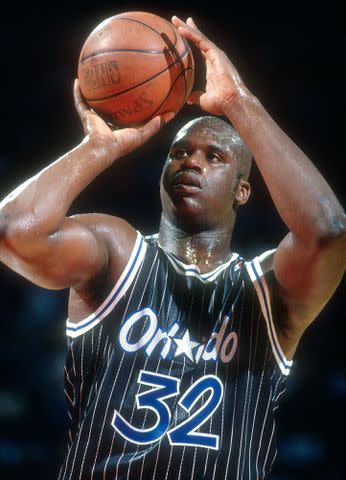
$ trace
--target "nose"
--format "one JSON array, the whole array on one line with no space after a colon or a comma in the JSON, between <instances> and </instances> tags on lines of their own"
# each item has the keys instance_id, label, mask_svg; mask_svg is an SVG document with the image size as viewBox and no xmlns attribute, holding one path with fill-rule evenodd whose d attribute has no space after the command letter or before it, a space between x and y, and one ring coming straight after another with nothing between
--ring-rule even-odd
<instances>
[{"instance_id":1,"label":"nose","mask_svg":"<svg viewBox=\"0 0 346 480\"><path fill-rule=\"evenodd\" d=\"M194 170L199 173L202 173L204 169L203 162L203 157L202 153L195 151L190 154L185 156L182 160L181 168L183 169L190 170Z\"/></svg>"}]
</instances>

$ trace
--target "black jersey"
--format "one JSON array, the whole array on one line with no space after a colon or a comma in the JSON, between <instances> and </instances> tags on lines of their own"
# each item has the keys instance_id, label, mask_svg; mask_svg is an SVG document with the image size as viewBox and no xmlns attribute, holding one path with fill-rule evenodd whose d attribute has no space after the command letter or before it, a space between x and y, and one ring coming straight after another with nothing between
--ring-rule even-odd
<instances>
[{"instance_id":1,"label":"black jersey","mask_svg":"<svg viewBox=\"0 0 346 480\"><path fill-rule=\"evenodd\" d=\"M268 478L276 453L275 414L291 364L285 357L276 338L268 289L261 268L261 256L247 262L234 253L230 260L209 273L200 274L198 267L184 264L175 256L164 251L158 243L157 236L145 238L139 234L125 270L104 302L92 315L76 324L66 321L69 344L65 373L66 396L71 423L66 457L58 480L113 480L117 479L154 480L256 480Z\"/></svg>"}]
</instances>

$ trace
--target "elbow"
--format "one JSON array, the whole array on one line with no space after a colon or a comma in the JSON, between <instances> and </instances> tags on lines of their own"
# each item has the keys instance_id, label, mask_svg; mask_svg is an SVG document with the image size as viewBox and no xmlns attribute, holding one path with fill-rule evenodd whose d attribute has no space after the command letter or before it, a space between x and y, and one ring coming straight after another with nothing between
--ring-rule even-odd
<instances>
[{"instance_id":1,"label":"elbow","mask_svg":"<svg viewBox=\"0 0 346 480\"><path fill-rule=\"evenodd\" d=\"M23 216L12 214L14 213L4 208L0 210L0 243L7 249L18 255L23 251L27 252L30 244L30 240L37 236L38 228L37 221L35 221L35 215L27 215Z\"/></svg>"},{"instance_id":2,"label":"elbow","mask_svg":"<svg viewBox=\"0 0 346 480\"><path fill-rule=\"evenodd\" d=\"M317 228L316 237L317 243L320 248L324 248L329 246L334 243L343 243L346 247L346 216L344 210L338 214L334 215Z\"/></svg>"},{"instance_id":3,"label":"elbow","mask_svg":"<svg viewBox=\"0 0 346 480\"><path fill-rule=\"evenodd\" d=\"M6 214L1 211L0 212L0 242L2 242L6 235L6 234L8 227L8 219Z\"/></svg>"},{"instance_id":4,"label":"elbow","mask_svg":"<svg viewBox=\"0 0 346 480\"><path fill-rule=\"evenodd\" d=\"M13 223L13 212L7 207L2 207L0 210L0 241L3 242L6 238L9 232L11 224Z\"/></svg>"}]
</instances>

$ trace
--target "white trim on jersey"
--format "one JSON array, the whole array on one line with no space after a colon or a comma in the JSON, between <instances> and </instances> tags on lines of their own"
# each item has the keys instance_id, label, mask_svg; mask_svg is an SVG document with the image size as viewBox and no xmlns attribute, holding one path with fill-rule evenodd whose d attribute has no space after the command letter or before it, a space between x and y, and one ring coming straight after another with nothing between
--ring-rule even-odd
<instances>
[{"instance_id":1,"label":"white trim on jersey","mask_svg":"<svg viewBox=\"0 0 346 480\"><path fill-rule=\"evenodd\" d=\"M134 279L145 256L147 248L147 244L141 234L137 231L137 237L132 252L123 272L107 297L97 310L81 321L75 323L71 322L67 318L66 325L66 335L70 337L75 338L87 332L95 326L112 311L128 289Z\"/></svg>"},{"instance_id":2,"label":"white trim on jersey","mask_svg":"<svg viewBox=\"0 0 346 480\"><path fill-rule=\"evenodd\" d=\"M209 272L202 274L199 267L194 264L186 264L181 261L178 257L173 254L166 251L160 243L158 239L158 233L146 237L147 239L152 238L156 239L158 247L164 252L173 267L178 274L183 275L189 276L197 278L204 283L212 282L219 274L221 272L229 266L231 262L237 259L237 258L241 258L238 253L233 253L230 259L213 270Z\"/></svg>"},{"instance_id":3,"label":"white trim on jersey","mask_svg":"<svg viewBox=\"0 0 346 480\"><path fill-rule=\"evenodd\" d=\"M273 353L282 372L286 376L290 373L290 369L293 363L292 361L287 360L283 352L278 339L272 315L270 297L268 286L261 266L261 261L274 252L274 250L270 250L257 257L250 261L245 263L248 272L256 290L260 303L263 315L266 322L267 330Z\"/></svg>"},{"instance_id":4,"label":"white trim on jersey","mask_svg":"<svg viewBox=\"0 0 346 480\"><path fill-rule=\"evenodd\" d=\"M236 260L240 256L236 253L233 253L230 259L215 269L209 272L205 273L201 273L199 267L193 264L185 264L179 260L176 256L172 254L167 252L158 244L159 246L164 252L175 270L178 274L183 275L189 276L197 278L204 283L208 283L214 281L219 274L229 266L232 261Z\"/></svg>"}]
</instances>

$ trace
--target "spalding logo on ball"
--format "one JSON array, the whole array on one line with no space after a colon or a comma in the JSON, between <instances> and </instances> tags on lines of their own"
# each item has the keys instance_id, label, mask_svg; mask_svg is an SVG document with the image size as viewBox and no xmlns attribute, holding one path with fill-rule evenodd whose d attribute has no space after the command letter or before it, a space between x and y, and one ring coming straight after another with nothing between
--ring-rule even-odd
<instances>
[{"instance_id":1,"label":"spalding logo on ball","mask_svg":"<svg viewBox=\"0 0 346 480\"><path fill-rule=\"evenodd\" d=\"M105 20L93 30L85 42L80 54L78 68L78 76L82 92L89 106L109 123L118 126L139 125L159 114L170 111L177 112L182 108L191 92L194 81L194 59L188 43L171 23L165 19L147 12L129 12L119 14Z\"/></svg>"}]
</instances>

